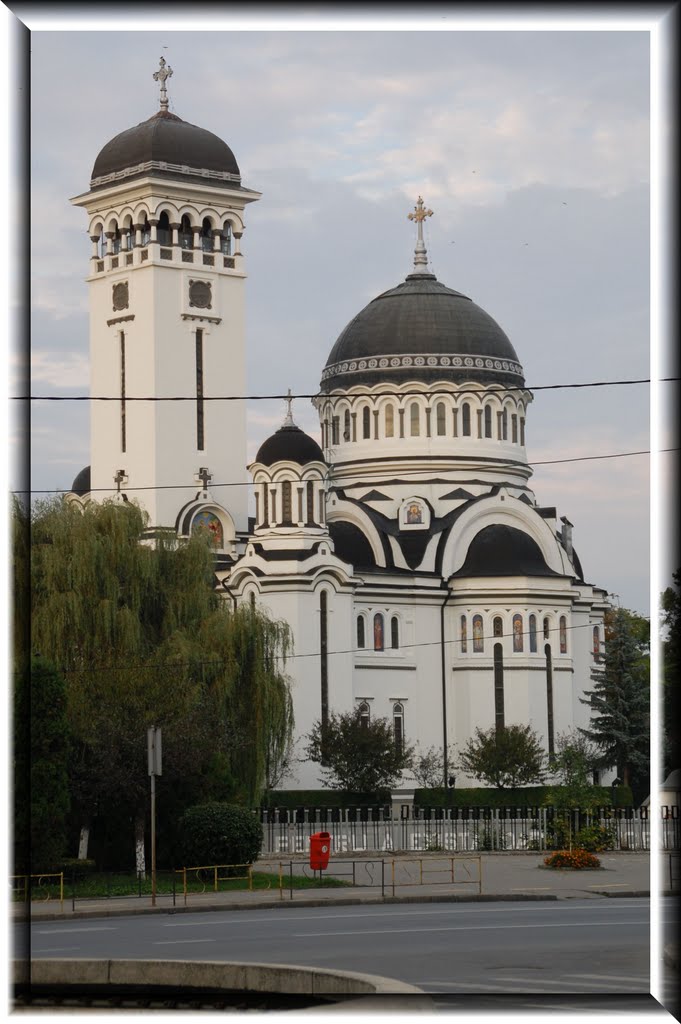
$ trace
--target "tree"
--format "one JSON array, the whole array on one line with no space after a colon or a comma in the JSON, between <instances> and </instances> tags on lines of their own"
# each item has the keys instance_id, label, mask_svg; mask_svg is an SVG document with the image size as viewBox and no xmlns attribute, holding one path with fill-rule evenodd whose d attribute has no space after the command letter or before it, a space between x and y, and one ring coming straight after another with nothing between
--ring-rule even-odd
<instances>
[{"instance_id":1,"label":"tree","mask_svg":"<svg viewBox=\"0 0 681 1024\"><path fill-rule=\"evenodd\" d=\"M422 751L418 743L410 767L412 776L419 787L424 788L438 788L443 785L444 769L443 747L432 746ZM455 760L453 751L449 750L448 755L448 764L453 767Z\"/></svg>"},{"instance_id":2,"label":"tree","mask_svg":"<svg viewBox=\"0 0 681 1024\"><path fill-rule=\"evenodd\" d=\"M646 776L649 770L649 623L641 617L624 609L618 608L606 613L605 632L605 652L601 663L594 667L592 674L593 689L585 692L585 697L579 699L591 709L591 727L580 731L599 748L599 767L615 767L622 782L628 785Z\"/></svg>"},{"instance_id":3,"label":"tree","mask_svg":"<svg viewBox=\"0 0 681 1024\"><path fill-rule=\"evenodd\" d=\"M681 641L681 568L673 573L673 585L665 589L661 596L662 624L665 634L662 644L663 668L662 703L663 731L663 768L665 777L674 769L681 765L681 736L679 730L681 711L679 707L679 673L680 669L679 648Z\"/></svg>"},{"instance_id":4,"label":"tree","mask_svg":"<svg viewBox=\"0 0 681 1024\"><path fill-rule=\"evenodd\" d=\"M509 788L541 782L545 775L546 757L538 736L529 726L512 725L499 728L493 727L486 731L476 728L474 737L469 740L459 755L458 767L478 779L499 789Z\"/></svg>"},{"instance_id":5,"label":"tree","mask_svg":"<svg viewBox=\"0 0 681 1024\"><path fill-rule=\"evenodd\" d=\"M371 719L367 721L358 709L352 712L331 715L326 726L317 720L307 738L306 753L310 760L322 765L322 782L328 782L331 788L360 793L374 793L381 789L393 787L403 772L410 767L413 749L410 745L396 743L390 722L386 719Z\"/></svg>"},{"instance_id":6,"label":"tree","mask_svg":"<svg viewBox=\"0 0 681 1024\"><path fill-rule=\"evenodd\" d=\"M256 802L263 784L268 746L285 744L293 726L288 682L282 671L290 645L289 628L248 607L233 611L216 592L210 539L199 535L180 545L174 538L159 538L153 547L142 542L148 517L135 503L94 502L83 508L58 501L37 504L33 510L31 538L32 643L66 674L68 720L75 741L70 779L72 794L86 828L99 810L124 802L135 820L138 870L144 870L144 824L148 795L146 767L146 730L152 724L163 728L164 768L160 790L190 789L193 803L206 787L215 796L211 774L217 764L230 791L220 797Z\"/></svg>"}]
</instances>

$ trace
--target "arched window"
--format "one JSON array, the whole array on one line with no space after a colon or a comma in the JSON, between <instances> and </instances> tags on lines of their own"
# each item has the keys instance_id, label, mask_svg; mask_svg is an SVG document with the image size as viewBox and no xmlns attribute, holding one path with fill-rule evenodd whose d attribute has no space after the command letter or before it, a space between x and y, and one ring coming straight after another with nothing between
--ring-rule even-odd
<instances>
[{"instance_id":1,"label":"arched window","mask_svg":"<svg viewBox=\"0 0 681 1024\"><path fill-rule=\"evenodd\" d=\"M543 618L543 636L544 640L549 641L550 639L550 625L548 617Z\"/></svg>"},{"instance_id":2,"label":"arched window","mask_svg":"<svg viewBox=\"0 0 681 1024\"><path fill-rule=\"evenodd\" d=\"M439 402L436 407L436 432L438 436L445 436L446 432L446 406L444 402Z\"/></svg>"},{"instance_id":3,"label":"arched window","mask_svg":"<svg viewBox=\"0 0 681 1024\"><path fill-rule=\"evenodd\" d=\"M268 484L263 484L262 506L263 510L262 523L265 526L269 525L269 507Z\"/></svg>"},{"instance_id":4,"label":"arched window","mask_svg":"<svg viewBox=\"0 0 681 1024\"><path fill-rule=\"evenodd\" d=\"M462 432L463 436L471 436L471 425L470 406L467 402L462 405Z\"/></svg>"},{"instance_id":5,"label":"arched window","mask_svg":"<svg viewBox=\"0 0 681 1024\"><path fill-rule=\"evenodd\" d=\"M512 414L511 418L512 438L513 443L518 443L518 419L517 414Z\"/></svg>"},{"instance_id":6,"label":"arched window","mask_svg":"<svg viewBox=\"0 0 681 1024\"><path fill-rule=\"evenodd\" d=\"M404 709L402 704L398 702L393 705L393 724L394 738L396 749L401 753L403 749L404 739Z\"/></svg>"},{"instance_id":7,"label":"arched window","mask_svg":"<svg viewBox=\"0 0 681 1024\"><path fill-rule=\"evenodd\" d=\"M474 653L482 653L484 649L483 620L481 615L474 615L472 624L473 634L473 649Z\"/></svg>"},{"instance_id":8,"label":"arched window","mask_svg":"<svg viewBox=\"0 0 681 1024\"><path fill-rule=\"evenodd\" d=\"M495 638L503 636L503 623L501 617L498 616L493 619L493 635Z\"/></svg>"},{"instance_id":9,"label":"arched window","mask_svg":"<svg viewBox=\"0 0 681 1024\"><path fill-rule=\"evenodd\" d=\"M394 407L391 403L385 406L385 437L394 437Z\"/></svg>"},{"instance_id":10,"label":"arched window","mask_svg":"<svg viewBox=\"0 0 681 1024\"><path fill-rule=\"evenodd\" d=\"M370 708L368 703L365 701L358 706L358 711L360 726L364 728L368 728L370 720Z\"/></svg>"},{"instance_id":11,"label":"arched window","mask_svg":"<svg viewBox=\"0 0 681 1024\"><path fill-rule=\"evenodd\" d=\"M172 241L172 233L169 220L168 213L164 210L160 215L157 230L157 240L162 245L170 245Z\"/></svg>"},{"instance_id":12,"label":"arched window","mask_svg":"<svg viewBox=\"0 0 681 1024\"><path fill-rule=\"evenodd\" d=\"M142 244L145 245L149 244L151 237L151 226L148 219L146 214L142 226Z\"/></svg>"},{"instance_id":13,"label":"arched window","mask_svg":"<svg viewBox=\"0 0 681 1024\"><path fill-rule=\"evenodd\" d=\"M232 229L229 221L225 221L221 233L220 245L222 254L227 256L231 255L232 241Z\"/></svg>"},{"instance_id":14,"label":"arched window","mask_svg":"<svg viewBox=\"0 0 681 1024\"><path fill-rule=\"evenodd\" d=\"M410 405L410 436L419 436L420 432L420 409L418 403L412 402Z\"/></svg>"},{"instance_id":15,"label":"arched window","mask_svg":"<svg viewBox=\"0 0 681 1024\"><path fill-rule=\"evenodd\" d=\"M384 639L384 619L382 613L375 613L373 620L374 643L373 645L375 651L383 651L385 646Z\"/></svg>"},{"instance_id":16,"label":"arched window","mask_svg":"<svg viewBox=\"0 0 681 1024\"><path fill-rule=\"evenodd\" d=\"M523 651L523 622L521 614L515 614L512 621L513 631L513 651L517 653Z\"/></svg>"},{"instance_id":17,"label":"arched window","mask_svg":"<svg viewBox=\"0 0 681 1024\"><path fill-rule=\"evenodd\" d=\"M131 223L128 223L123 230L123 234L126 240L126 248L129 252L134 248L135 235L133 227Z\"/></svg>"},{"instance_id":18,"label":"arched window","mask_svg":"<svg viewBox=\"0 0 681 1024\"><path fill-rule=\"evenodd\" d=\"M98 246L98 254L100 258L104 258L107 253L107 240L103 227L100 231Z\"/></svg>"},{"instance_id":19,"label":"arched window","mask_svg":"<svg viewBox=\"0 0 681 1024\"><path fill-rule=\"evenodd\" d=\"M213 244L212 225L209 218L204 218L202 224L200 236L201 240L201 247L204 252L211 252L213 249Z\"/></svg>"},{"instance_id":20,"label":"arched window","mask_svg":"<svg viewBox=\"0 0 681 1024\"><path fill-rule=\"evenodd\" d=\"M292 518L292 493L291 482L287 480L282 482L282 522L286 524L291 524Z\"/></svg>"},{"instance_id":21,"label":"arched window","mask_svg":"<svg viewBox=\"0 0 681 1024\"><path fill-rule=\"evenodd\" d=\"M249 597L250 608L254 611L256 606L256 601L255 592L251 590Z\"/></svg>"},{"instance_id":22,"label":"arched window","mask_svg":"<svg viewBox=\"0 0 681 1024\"><path fill-rule=\"evenodd\" d=\"M338 416L332 417L331 426L332 445L335 446L339 444L340 425L340 421Z\"/></svg>"},{"instance_id":23,"label":"arched window","mask_svg":"<svg viewBox=\"0 0 681 1024\"><path fill-rule=\"evenodd\" d=\"M365 633L365 620L363 615L359 615L357 618L357 649L365 649L366 640Z\"/></svg>"},{"instance_id":24,"label":"arched window","mask_svg":"<svg viewBox=\"0 0 681 1024\"><path fill-rule=\"evenodd\" d=\"M601 652L600 645L600 632L598 626L593 626L593 632L592 647L594 659L597 661L600 661Z\"/></svg>"},{"instance_id":25,"label":"arched window","mask_svg":"<svg viewBox=\"0 0 681 1024\"><path fill-rule=\"evenodd\" d=\"M117 223L116 224L114 235L112 241L112 252L115 256L120 253L121 245L121 233Z\"/></svg>"},{"instance_id":26,"label":"arched window","mask_svg":"<svg viewBox=\"0 0 681 1024\"><path fill-rule=\"evenodd\" d=\"M221 549L224 547L223 527L217 516L209 511L201 511L194 516L192 523L192 534L203 533L209 536L211 544L214 548Z\"/></svg>"},{"instance_id":27,"label":"arched window","mask_svg":"<svg viewBox=\"0 0 681 1024\"><path fill-rule=\"evenodd\" d=\"M189 215L182 215L179 236L179 241L182 249L192 249L193 245L193 232Z\"/></svg>"},{"instance_id":28,"label":"arched window","mask_svg":"<svg viewBox=\"0 0 681 1024\"><path fill-rule=\"evenodd\" d=\"M487 404L484 409L484 435L487 439L492 437L492 410L491 405Z\"/></svg>"},{"instance_id":29,"label":"arched window","mask_svg":"<svg viewBox=\"0 0 681 1024\"><path fill-rule=\"evenodd\" d=\"M565 616L561 616L559 620L559 649L561 654L567 654L567 624Z\"/></svg>"},{"instance_id":30,"label":"arched window","mask_svg":"<svg viewBox=\"0 0 681 1024\"><path fill-rule=\"evenodd\" d=\"M462 653L467 653L467 622L466 615L461 615L460 622L460 648Z\"/></svg>"},{"instance_id":31,"label":"arched window","mask_svg":"<svg viewBox=\"0 0 681 1024\"><path fill-rule=\"evenodd\" d=\"M308 481L306 487L306 515L307 517L306 524L310 525L314 523L314 486L312 481Z\"/></svg>"},{"instance_id":32,"label":"arched window","mask_svg":"<svg viewBox=\"0 0 681 1024\"><path fill-rule=\"evenodd\" d=\"M351 438L351 427L350 412L346 409L344 413L343 440L345 442L349 442Z\"/></svg>"},{"instance_id":33,"label":"arched window","mask_svg":"<svg viewBox=\"0 0 681 1024\"><path fill-rule=\"evenodd\" d=\"M535 614L531 614L529 618L529 633L530 653L537 653L537 622Z\"/></svg>"},{"instance_id":34,"label":"arched window","mask_svg":"<svg viewBox=\"0 0 681 1024\"><path fill-rule=\"evenodd\" d=\"M391 618L391 645L392 649L399 649L399 621L396 615Z\"/></svg>"},{"instance_id":35,"label":"arched window","mask_svg":"<svg viewBox=\"0 0 681 1024\"><path fill-rule=\"evenodd\" d=\"M507 409L504 408L502 415L502 437L504 441L508 439L508 414Z\"/></svg>"},{"instance_id":36,"label":"arched window","mask_svg":"<svg viewBox=\"0 0 681 1024\"><path fill-rule=\"evenodd\" d=\"M370 439L371 434L370 413L369 406L365 405L362 410L362 433L363 439Z\"/></svg>"},{"instance_id":37,"label":"arched window","mask_svg":"<svg viewBox=\"0 0 681 1024\"><path fill-rule=\"evenodd\" d=\"M523 447L525 444L525 419L521 417L519 423L520 421L520 443Z\"/></svg>"}]
</instances>

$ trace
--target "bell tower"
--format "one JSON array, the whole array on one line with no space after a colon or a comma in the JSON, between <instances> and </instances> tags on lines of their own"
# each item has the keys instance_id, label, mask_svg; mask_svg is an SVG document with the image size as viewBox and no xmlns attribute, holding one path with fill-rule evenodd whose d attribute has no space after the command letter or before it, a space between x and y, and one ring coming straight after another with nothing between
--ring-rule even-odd
<instances>
[{"instance_id":1,"label":"bell tower","mask_svg":"<svg viewBox=\"0 0 681 1024\"><path fill-rule=\"evenodd\" d=\"M247 534L246 402L213 400L221 396L245 394L245 339L244 300L246 269L240 247L246 205L259 199L261 194L244 187L233 151L219 137L170 113L166 82L173 72L162 57L153 78L160 84L160 108L151 118L116 136L102 148L94 164L89 190L70 201L86 210L91 248L89 273L91 393L91 455L90 498L97 500L117 495L137 500L149 513L149 533L170 529L185 535L198 524L210 526L216 550L235 555L237 541Z\"/></svg>"}]
</instances>

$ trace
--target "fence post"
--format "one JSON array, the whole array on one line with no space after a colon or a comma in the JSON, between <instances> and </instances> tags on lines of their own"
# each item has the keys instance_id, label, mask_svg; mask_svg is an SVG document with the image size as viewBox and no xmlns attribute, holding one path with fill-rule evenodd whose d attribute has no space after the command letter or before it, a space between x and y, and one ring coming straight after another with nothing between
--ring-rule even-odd
<instances>
[{"instance_id":1,"label":"fence post","mask_svg":"<svg viewBox=\"0 0 681 1024\"><path fill-rule=\"evenodd\" d=\"M183 884L184 904L186 907L187 903L187 871L186 866L183 866Z\"/></svg>"},{"instance_id":2,"label":"fence post","mask_svg":"<svg viewBox=\"0 0 681 1024\"><path fill-rule=\"evenodd\" d=\"M385 862L383 858L381 861L381 878L382 898L386 897L385 896L384 873ZM670 860L670 874L671 872L671 858Z\"/></svg>"},{"instance_id":3,"label":"fence post","mask_svg":"<svg viewBox=\"0 0 681 1024\"><path fill-rule=\"evenodd\" d=\"M63 870L60 874L60 904L61 910L63 913L64 893L64 877Z\"/></svg>"},{"instance_id":4,"label":"fence post","mask_svg":"<svg viewBox=\"0 0 681 1024\"><path fill-rule=\"evenodd\" d=\"M392 863L392 896L395 897L395 860L393 856Z\"/></svg>"},{"instance_id":5,"label":"fence post","mask_svg":"<svg viewBox=\"0 0 681 1024\"><path fill-rule=\"evenodd\" d=\"M294 899L293 898L293 864L290 860L290 900Z\"/></svg>"}]
</instances>

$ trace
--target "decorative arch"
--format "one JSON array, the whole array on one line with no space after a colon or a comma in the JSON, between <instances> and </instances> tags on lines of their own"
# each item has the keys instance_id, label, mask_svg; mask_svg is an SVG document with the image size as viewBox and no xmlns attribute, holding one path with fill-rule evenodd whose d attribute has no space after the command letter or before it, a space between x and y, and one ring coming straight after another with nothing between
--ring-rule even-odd
<instances>
[{"instance_id":1,"label":"decorative arch","mask_svg":"<svg viewBox=\"0 0 681 1024\"><path fill-rule=\"evenodd\" d=\"M328 526L336 522L347 522L358 528L365 537L372 551L375 563L378 567L385 567L386 563L382 545L376 529L366 513L361 508L344 504L340 509L336 506L328 509L326 518Z\"/></svg>"}]
</instances>

